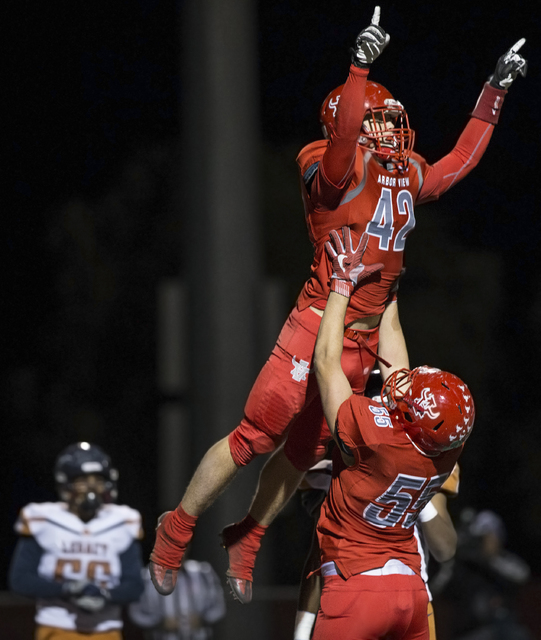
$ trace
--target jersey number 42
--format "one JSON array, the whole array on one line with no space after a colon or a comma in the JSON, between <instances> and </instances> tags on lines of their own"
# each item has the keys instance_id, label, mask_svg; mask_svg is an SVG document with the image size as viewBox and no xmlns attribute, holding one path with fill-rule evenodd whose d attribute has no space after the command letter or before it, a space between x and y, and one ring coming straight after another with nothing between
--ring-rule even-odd
<instances>
[{"instance_id":1,"label":"jersey number 42","mask_svg":"<svg viewBox=\"0 0 541 640\"><path fill-rule=\"evenodd\" d=\"M392 190L387 188L383 188L372 219L368 224L366 230L368 234L379 238L379 249L383 251L389 251L393 234L395 229ZM401 227L396 235L392 248L393 251L400 252L404 250L406 237L415 226L416 222L415 220L413 199L410 192L406 190L401 190L396 197L396 205L399 216L406 216L405 222Z\"/></svg>"}]
</instances>

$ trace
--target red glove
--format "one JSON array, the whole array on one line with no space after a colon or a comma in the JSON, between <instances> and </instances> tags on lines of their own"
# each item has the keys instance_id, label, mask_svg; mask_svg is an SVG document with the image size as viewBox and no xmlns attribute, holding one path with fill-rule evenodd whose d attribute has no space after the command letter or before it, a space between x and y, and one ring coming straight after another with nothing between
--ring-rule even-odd
<instances>
[{"instance_id":1,"label":"red glove","mask_svg":"<svg viewBox=\"0 0 541 640\"><path fill-rule=\"evenodd\" d=\"M377 263L370 265L362 265L362 259L366 249L369 237L366 231L361 237L356 249L353 249L351 228L343 226L342 230L343 242L338 231L334 230L329 233L330 241L325 242L325 248L332 263L333 273L331 277L331 290L349 298L358 283L384 268L384 263Z\"/></svg>"}]
</instances>

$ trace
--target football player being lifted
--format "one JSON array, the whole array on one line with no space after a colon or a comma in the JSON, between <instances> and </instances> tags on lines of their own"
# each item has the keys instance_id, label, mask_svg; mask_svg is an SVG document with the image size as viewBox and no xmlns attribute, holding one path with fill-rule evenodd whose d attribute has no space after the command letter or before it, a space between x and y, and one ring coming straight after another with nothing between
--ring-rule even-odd
<instances>
[{"instance_id":1,"label":"football player being lifted","mask_svg":"<svg viewBox=\"0 0 541 640\"><path fill-rule=\"evenodd\" d=\"M278 450L267 461L261 473L257 492L245 519L223 530L222 539L229 557L228 580L238 600L249 603L252 593L252 571L265 529L295 491L305 471L323 457L330 434L325 422L312 365L314 344L328 296L332 269L323 247L330 231L346 225L359 237L365 232L368 236L362 285L356 287L346 312L343 354L344 369L354 393L362 393L377 356L385 379L396 368L410 367L398 314L397 283L403 268L406 239L416 224L415 206L435 200L467 175L483 156L500 115L506 93L516 76L526 72L526 62L518 52L524 42L520 40L498 60L495 71L484 86L466 127L451 152L432 165L413 150L414 136L405 109L384 87L368 79L373 64L391 40L380 24L380 10L377 6L370 25L359 33L353 48L348 76L343 86L331 93L322 106L321 117L326 138L307 145L297 157L306 222L315 253L310 274L270 356L252 388L245 407L243 420L229 435L213 445L203 457L178 507L160 518L150 565L153 583L162 595L174 590L175 577L199 516L232 481L238 470L259 455Z\"/></svg>"},{"instance_id":2,"label":"football player being lifted","mask_svg":"<svg viewBox=\"0 0 541 640\"><path fill-rule=\"evenodd\" d=\"M112 466L110 457L98 446L83 441L67 447L57 458L54 475L61 502L31 503L23 508L15 525L16 532L20 535L10 567L9 583L12 590L36 600L36 640L83 637L104 640L121 640L122 619L121 606L138 599L144 587L141 575L143 564L139 540L142 536L141 518L139 512L129 507L116 504L118 471Z\"/></svg>"}]
</instances>

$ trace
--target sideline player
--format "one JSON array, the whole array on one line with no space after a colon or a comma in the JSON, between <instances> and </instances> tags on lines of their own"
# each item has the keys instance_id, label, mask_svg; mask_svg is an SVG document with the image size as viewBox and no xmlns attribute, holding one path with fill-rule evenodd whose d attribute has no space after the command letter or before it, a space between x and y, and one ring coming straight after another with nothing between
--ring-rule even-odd
<instances>
[{"instance_id":1,"label":"sideline player","mask_svg":"<svg viewBox=\"0 0 541 640\"><path fill-rule=\"evenodd\" d=\"M57 458L54 473L61 502L47 503L30 503L22 509L15 526L20 537L15 550L9 573L9 586L14 592L37 599L35 640L122 640L122 606L139 598L143 592L142 569L142 555L139 540L142 536L141 517L139 512L127 506L116 504L118 471L112 467L110 458L97 445L81 442L67 447Z\"/></svg>"},{"instance_id":2,"label":"sideline player","mask_svg":"<svg viewBox=\"0 0 541 640\"><path fill-rule=\"evenodd\" d=\"M328 439L312 365L313 347L329 291L330 267L322 248L330 230L346 224L359 234L368 232L367 262L375 268L363 274L363 286L356 289L346 314L343 353L344 367L355 394L362 392L378 351L385 376L408 358L395 302L397 280L402 270L405 239L415 224L414 205L434 200L465 177L477 164L485 150L497 122L507 89L519 73L525 76L526 62L517 52L524 40L520 41L498 60L495 72L484 86L470 119L453 150L432 166L412 150L414 138L405 110L384 87L367 79L370 67L387 45L390 38L379 25L380 10L377 6L372 23L357 36L348 77L343 87L333 92L324 103L321 116L328 138L306 146L298 156L306 218L315 253L311 274L283 328L272 354L260 373L248 398L242 423L227 436L213 445L203 457L178 507L160 517L149 567L155 588L164 595L172 592L185 548L191 540L198 516L204 512L228 485L240 469L258 455L275 451L289 432L299 434L269 459L262 471L258 491L246 519L223 530L223 543L229 555L228 581L239 601L250 602L252 590L252 570L264 531L298 486L303 474L322 455L323 445L318 442L316 424L322 425L324 442ZM303 446L307 433L314 442L313 447Z\"/></svg>"},{"instance_id":3,"label":"sideline player","mask_svg":"<svg viewBox=\"0 0 541 640\"><path fill-rule=\"evenodd\" d=\"M337 445L333 455L333 474L329 492L322 506L317 528L323 580L321 601L313 636L314 640L334 638L429 640L427 615L428 595L421 574L421 561L413 529L417 519L452 471L474 424L475 411L472 397L465 383L452 374L428 367L396 371L384 382L381 404L365 396L354 394L341 365L344 320L349 298L352 277L362 260L362 241L356 250L341 240L339 234L331 231L333 281L315 345L314 365L326 421Z\"/></svg>"}]
</instances>

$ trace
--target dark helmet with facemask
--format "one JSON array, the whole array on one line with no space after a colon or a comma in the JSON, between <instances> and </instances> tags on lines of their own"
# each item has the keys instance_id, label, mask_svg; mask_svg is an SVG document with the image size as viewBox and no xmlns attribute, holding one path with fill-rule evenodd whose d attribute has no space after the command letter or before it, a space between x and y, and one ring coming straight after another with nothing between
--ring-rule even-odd
<instances>
[{"instance_id":1,"label":"dark helmet with facemask","mask_svg":"<svg viewBox=\"0 0 541 640\"><path fill-rule=\"evenodd\" d=\"M117 488L118 472L112 465L110 457L98 446L85 442L79 442L69 446L61 452L57 458L54 469L54 474L58 492L62 500L70 502L74 494L73 484L76 479L90 475L97 475L103 477L105 481L105 490L101 493L89 488L81 504L82 509L89 512L95 511L104 503L115 502L118 494Z\"/></svg>"}]
</instances>

